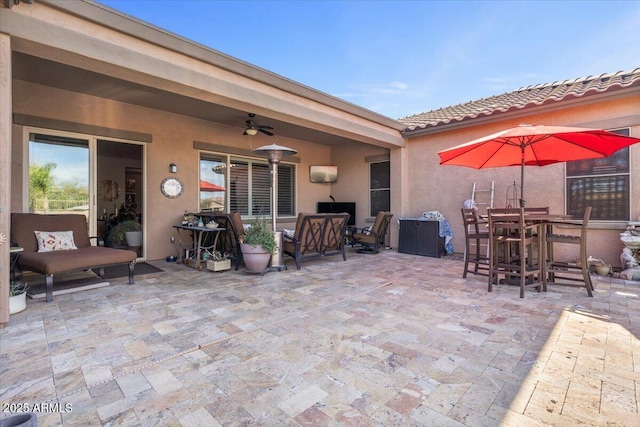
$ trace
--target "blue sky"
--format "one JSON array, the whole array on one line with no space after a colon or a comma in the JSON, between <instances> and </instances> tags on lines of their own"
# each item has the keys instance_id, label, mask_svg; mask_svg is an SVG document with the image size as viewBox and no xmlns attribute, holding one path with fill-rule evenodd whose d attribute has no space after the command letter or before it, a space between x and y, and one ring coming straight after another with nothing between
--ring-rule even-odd
<instances>
[{"instance_id":1,"label":"blue sky","mask_svg":"<svg viewBox=\"0 0 640 427\"><path fill-rule=\"evenodd\" d=\"M105 5L259 67L392 118L398 118L507 92L526 86L631 69L640 67L640 1L323 1L99 0Z\"/></svg>"}]
</instances>

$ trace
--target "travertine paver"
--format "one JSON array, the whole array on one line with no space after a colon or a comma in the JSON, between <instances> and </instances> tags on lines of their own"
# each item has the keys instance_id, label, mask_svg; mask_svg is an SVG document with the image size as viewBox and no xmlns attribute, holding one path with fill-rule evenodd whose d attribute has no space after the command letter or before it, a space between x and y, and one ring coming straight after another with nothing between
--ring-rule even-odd
<instances>
[{"instance_id":1,"label":"travertine paver","mask_svg":"<svg viewBox=\"0 0 640 427\"><path fill-rule=\"evenodd\" d=\"M640 426L639 408L640 388L640 283L597 277L594 299L581 289L553 287L546 293L528 292L522 300L516 287L498 286L488 294L484 276L462 278L462 261L413 256L386 250L377 255L358 254L350 249L346 263L337 257L305 261L299 271L289 259L289 270L257 276L234 271L202 272L172 263L154 262L165 271L136 277L136 285L129 286L124 278L112 280L108 287L58 296L53 303L29 299L27 310L14 316L0 332L0 399L6 413L19 408L37 410L41 426L134 425L195 426L199 425L332 426L336 425L397 426Z\"/></svg>"}]
</instances>

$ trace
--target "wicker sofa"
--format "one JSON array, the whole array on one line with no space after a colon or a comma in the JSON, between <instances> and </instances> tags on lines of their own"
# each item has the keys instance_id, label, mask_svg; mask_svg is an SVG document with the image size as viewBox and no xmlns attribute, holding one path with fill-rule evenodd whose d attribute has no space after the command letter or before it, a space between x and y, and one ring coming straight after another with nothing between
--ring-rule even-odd
<instances>
[{"instance_id":1,"label":"wicker sofa","mask_svg":"<svg viewBox=\"0 0 640 427\"><path fill-rule=\"evenodd\" d=\"M23 248L14 267L16 276L19 277L21 271L30 271L45 275L46 298L47 302L53 301L54 274L78 270L97 269L100 277L104 274L103 267L125 263L129 264L129 283L134 285L134 265L138 254L134 251L110 248L101 246L102 242L98 242L99 246L92 246L87 229L86 216L77 214L67 214L55 215L24 213L11 213L11 242ZM53 250L45 252L39 251L39 244L34 231L55 233L72 231L72 242L77 249Z\"/></svg>"},{"instance_id":2,"label":"wicker sofa","mask_svg":"<svg viewBox=\"0 0 640 427\"><path fill-rule=\"evenodd\" d=\"M292 257L295 259L297 269L300 269L300 261L306 258L313 257L320 257L337 254L341 254L346 262L345 244L345 233L348 219L351 216L347 213L325 214L319 214L299 213L296 224L295 230L292 236L284 236L283 241L283 253Z\"/></svg>"}]
</instances>

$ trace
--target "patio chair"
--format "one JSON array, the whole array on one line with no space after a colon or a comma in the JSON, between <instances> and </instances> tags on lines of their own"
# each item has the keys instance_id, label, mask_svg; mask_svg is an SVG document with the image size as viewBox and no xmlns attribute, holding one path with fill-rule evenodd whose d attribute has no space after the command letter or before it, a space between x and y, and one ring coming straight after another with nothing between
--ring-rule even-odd
<instances>
[{"instance_id":1,"label":"patio chair","mask_svg":"<svg viewBox=\"0 0 640 427\"><path fill-rule=\"evenodd\" d=\"M489 264L489 260L487 255L481 255L481 244L488 247L489 243L489 232L485 229L481 230L480 223L475 209L468 209L462 208L461 210L465 235L465 244L464 263L463 278L466 278L468 272L477 275L488 276ZM472 245L476 247L472 255L471 249ZM474 265L473 269L468 268L470 263Z\"/></svg>"},{"instance_id":2,"label":"patio chair","mask_svg":"<svg viewBox=\"0 0 640 427\"><path fill-rule=\"evenodd\" d=\"M283 253L292 257L295 259L297 269L301 268L300 261L309 257L323 257L334 254L342 254L343 260L346 260L345 245L345 237L346 225L350 215L347 213L323 213L319 214L299 213L295 230L292 236L284 236L283 245Z\"/></svg>"},{"instance_id":3,"label":"patio chair","mask_svg":"<svg viewBox=\"0 0 640 427\"><path fill-rule=\"evenodd\" d=\"M533 264L527 260L527 249L531 255L534 248L533 242L539 241L539 237L531 230L538 229L539 225L525 222L524 208L509 208L505 209L488 209L490 241L490 250L488 291L492 292L494 284L498 282L499 274L505 275L504 283L520 284L520 298L524 298L525 288L531 287L546 291L546 282L541 281L541 271L540 264ZM516 248L512 253L512 246Z\"/></svg>"},{"instance_id":4,"label":"patio chair","mask_svg":"<svg viewBox=\"0 0 640 427\"><path fill-rule=\"evenodd\" d=\"M369 229L357 229L351 236L352 247L356 245L360 245L363 247L356 252L360 253L374 254L379 252L379 248L385 245L386 236L391 219L394 215L389 212L383 211L379 211L371 228Z\"/></svg>"},{"instance_id":5,"label":"patio chair","mask_svg":"<svg viewBox=\"0 0 640 427\"><path fill-rule=\"evenodd\" d=\"M525 207L524 210L525 215L548 215L550 211L549 207ZM542 227L538 228L532 228L528 231L530 235L536 237L538 236L538 232L542 232ZM536 254L540 253L539 248L537 251L533 251L530 261L535 263L539 262Z\"/></svg>"},{"instance_id":6,"label":"patio chair","mask_svg":"<svg viewBox=\"0 0 640 427\"><path fill-rule=\"evenodd\" d=\"M244 228L242 219L240 213L227 213L216 211L203 211L195 215L205 219L205 221L215 220L221 228L225 228L224 235L218 241L218 246L216 250L232 259L235 265L233 269L237 270L243 261L239 240L244 236Z\"/></svg>"},{"instance_id":7,"label":"patio chair","mask_svg":"<svg viewBox=\"0 0 640 427\"><path fill-rule=\"evenodd\" d=\"M590 277L586 251L587 243L587 229L591 213L592 207L587 206L581 223L573 222L554 222L552 221L547 223L547 232L545 238L546 242L547 258L545 283L547 282L559 285L570 286L585 287L589 297L593 297L593 285ZM578 262L560 261L554 259L554 255L553 248L554 244L560 244L579 245L580 257ZM580 229L579 235L573 235L553 233L553 225ZM558 282L558 280L573 282L582 282L582 284L576 283L570 283ZM568 277L564 274L570 274Z\"/></svg>"}]
</instances>

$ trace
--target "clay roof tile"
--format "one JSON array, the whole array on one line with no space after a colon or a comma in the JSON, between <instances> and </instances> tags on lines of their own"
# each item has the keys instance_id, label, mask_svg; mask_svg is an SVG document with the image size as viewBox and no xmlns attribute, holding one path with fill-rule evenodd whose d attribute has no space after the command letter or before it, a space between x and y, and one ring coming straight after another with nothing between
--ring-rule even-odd
<instances>
[{"instance_id":1,"label":"clay roof tile","mask_svg":"<svg viewBox=\"0 0 640 427\"><path fill-rule=\"evenodd\" d=\"M514 110L552 102L559 102L569 98L574 98L586 96L632 86L640 86L640 68L628 71L623 71L573 79L557 82L540 84L523 87L512 92L502 94L426 112L399 119L399 121L407 126L406 131L412 131L432 127L457 121L459 122L484 116L489 116Z\"/></svg>"}]
</instances>

